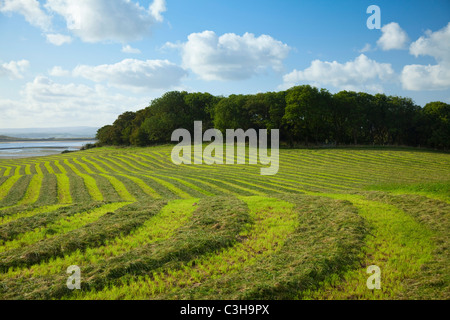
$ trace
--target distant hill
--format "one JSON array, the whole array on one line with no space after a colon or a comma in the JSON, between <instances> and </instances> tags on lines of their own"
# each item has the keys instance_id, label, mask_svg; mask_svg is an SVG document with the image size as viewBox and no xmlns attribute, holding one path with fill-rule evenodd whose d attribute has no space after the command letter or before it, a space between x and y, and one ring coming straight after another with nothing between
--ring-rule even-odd
<instances>
[{"instance_id":1,"label":"distant hill","mask_svg":"<svg viewBox=\"0 0 450 320\"><path fill-rule=\"evenodd\" d=\"M5 142L14 141L25 140L22 138L18 138L12 137L1 135L0 136L0 142Z\"/></svg>"},{"instance_id":2,"label":"distant hill","mask_svg":"<svg viewBox=\"0 0 450 320\"><path fill-rule=\"evenodd\" d=\"M5 136L10 140L7 141L15 141L14 138L27 139L48 139L52 138L59 139L82 138L94 138L98 129L99 128L93 127L66 127L64 128L24 128L4 129L0 128L0 137Z\"/></svg>"}]
</instances>

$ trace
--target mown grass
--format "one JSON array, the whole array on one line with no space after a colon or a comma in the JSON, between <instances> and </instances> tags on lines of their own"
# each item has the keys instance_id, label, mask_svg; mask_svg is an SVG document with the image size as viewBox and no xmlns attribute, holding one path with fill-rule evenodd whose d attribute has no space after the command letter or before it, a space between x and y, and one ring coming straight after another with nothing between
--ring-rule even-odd
<instances>
[{"instance_id":1,"label":"mown grass","mask_svg":"<svg viewBox=\"0 0 450 320\"><path fill-rule=\"evenodd\" d=\"M390 204L400 209L410 216L417 222L431 233L429 240L432 241L432 257L420 266L420 270L412 277L407 277L404 281L403 286L407 289L400 293L400 298L405 299L450 299L450 263L449 265L450 255L449 251L450 245L450 223L449 219L450 211L450 206L448 201L442 201L428 198L423 196L419 197L415 195L389 195L376 193L370 195L370 198ZM435 187L440 190L440 185Z\"/></svg>"},{"instance_id":2,"label":"mown grass","mask_svg":"<svg viewBox=\"0 0 450 320\"><path fill-rule=\"evenodd\" d=\"M432 259L432 253L434 246L432 239L432 231L423 226L397 207L383 202L367 200L364 196L357 195L328 194L332 198L348 200L359 209L360 215L366 219L371 229L366 241L366 245L362 253L363 261L360 268L349 270L342 275L335 274L328 277L323 283L321 289L314 291L308 290L300 293L299 298L328 299L392 299L409 290L404 286L404 280L412 277L418 274L422 265ZM369 290L363 285L369 276L366 271L369 265L377 265L382 271L382 284L380 290L375 289Z\"/></svg>"},{"instance_id":3,"label":"mown grass","mask_svg":"<svg viewBox=\"0 0 450 320\"><path fill-rule=\"evenodd\" d=\"M78 220L80 228L74 230L72 225L67 223L63 220L58 224L54 226L56 229L49 228L33 232L29 235L25 234L24 242L26 246L22 248L16 248L7 251L0 254L0 270L4 272L12 267L25 266L30 266L42 261L46 261L52 257L61 255L78 250L83 250L90 246L95 246L103 244L108 239L113 238L123 232L130 231L140 225L145 221L144 217L147 212L139 214L133 214L133 212L124 212L120 214L116 214L112 212L107 212L112 208L119 208L130 203L118 203L109 205L99 205L96 211L95 206L91 206L94 217L87 215L86 219ZM97 221L90 223L93 219L98 219ZM49 235L49 239L41 239L45 237ZM57 235L58 231L65 234ZM41 241L35 242L36 238ZM67 228L69 232L64 233Z\"/></svg>"},{"instance_id":4,"label":"mown grass","mask_svg":"<svg viewBox=\"0 0 450 320\"><path fill-rule=\"evenodd\" d=\"M193 299L266 299L294 299L299 291L305 288L313 287L328 274L357 263L359 250L363 246L366 229L363 219L357 215L354 209L350 204L340 201L332 201L317 197L290 195L281 197L293 206L295 221L289 233L283 233L282 241L278 242L279 248L270 254L257 256L252 263L246 263L234 272L226 272L220 277L211 278L197 286L189 286L180 291L168 296L172 298ZM273 245L274 241L268 241Z\"/></svg>"},{"instance_id":5,"label":"mown grass","mask_svg":"<svg viewBox=\"0 0 450 320\"><path fill-rule=\"evenodd\" d=\"M169 238L175 230L185 223L192 213L195 208L192 204L193 199L187 200L173 200L161 210L159 214L152 216L141 226L136 229L131 231L128 235L120 236L114 239L108 240L101 246L97 247L89 247L83 252L79 250L63 257L52 258L47 262L34 266L32 272L27 269L22 269L10 270L6 277L29 277L43 275L56 274L62 272L65 266L77 263L82 266L86 264L97 263L102 260L123 254L129 250L150 243Z\"/></svg>"},{"instance_id":6,"label":"mown grass","mask_svg":"<svg viewBox=\"0 0 450 320\"><path fill-rule=\"evenodd\" d=\"M292 204L275 199L259 197L245 197L240 199L246 203L249 209L249 219L237 236L237 243L233 246L219 249L192 260L180 266L173 268L161 268L146 276L133 279L125 285L105 289L99 292L89 294L86 298L95 299L117 299L122 298L129 299L133 297L137 299L144 299L150 297L154 299L168 298L168 294L173 294L179 289L186 287L199 285L208 279L216 277L241 270L244 264L252 263L259 257L268 256L282 246L285 236L295 230L296 220L296 214L292 209Z\"/></svg>"},{"instance_id":7,"label":"mown grass","mask_svg":"<svg viewBox=\"0 0 450 320\"><path fill-rule=\"evenodd\" d=\"M385 184L369 186L368 189L371 190L375 190L386 191L390 193L401 194L415 194L444 201L450 204L450 181L442 181L444 182L425 183L403 184L391 184L385 183Z\"/></svg>"},{"instance_id":8,"label":"mown grass","mask_svg":"<svg viewBox=\"0 0 450 320\"><path fill-rule=\"evenodd\" d=\"M58 184L57 179L55 175L45 175L41 173L37 175L42 177L41 187L37 201L32 204L35 205L51 205L59 203L58 192Z\"/></svg>"},{"instance_id":9,"label":"mown grass","mask_svg":"<svg viewBox=\"0 0 450 320\"><path fill-rule=\"evenodd\" d=\"M64 218L73 214L75 214L80 210L84 210L76 207L71 208L65 207L55 206L53 207L49 207L39 208L25 213L21 211L14 215L10 215L3 217L2 223L0 226L0 239L4 241L9 241L15 239L17 235L32 231L39 227L43 227L59 218ZM89 206L85 206L85 210L89 209ZM51 211L54 207L55 211Z\"/></svg>"},{"instance_id":10,"label":"mown grass","mask_svg":"<svg viewBox=\"0 0 450 320\"><path fill-rule=\"evenodd\" d=\"M34 206L27 206L26 210L22 207L14 207L10 208L0 211L0 225L2 225L21 218L30 217L42 213L52 212L53 210L57 210L65 205L59 204L58 205L40 206L32 205Z\"/></svg>"},{"instance_id":11,"label":"mown grass","mask_svg":"<svg viewBox=\"0 0 450 320\"><path fill-rule=\"evenodd\" d=\"M98 247L89 247L84 251L78 250L65 256L52 258L48 261L33 266L32 270L16 268L15 270L10 269L8 273L0 275L0 281L10 279L23 279L27 278L33 281L38 277L49 276L54 278L56 284L68 265L78 264L80 267L97 265L100 263L105 264L105 260L122 255L131 250L152 243L170 238L176 230L188 221L196 207L194 206L196 199L189 199L187 200L173 200L161 209L159 213L152 216L141 226L133 230L127 235L119 236L114 239L108 240L102 245Z\"/></svg>"},{"instance_id":12,"label":"mown grass","mask_svg":"<svg viewBox=\"0 0 450 320\"><path fill-rule=\"evenodd\" d=\"M58 202L61 203L68 203L68 204L72 203L72 196L70 190L70 181L68 176L64 174L56 174L55 176L57 180L57 190Z\"/></svg>"},{"instance_id":13,"label":"mown grass","mask_svg":"<svg viewBox=\"0 0 450 320\"><path fill-rule=\"evenodd\" d=\"M375 148L345 149L281 149L278 173L274 176L260 176L260 165L175 165L170 161L171 145L147 148L117 148L109 147L50 157L0 161L0 299L449 299L449 248L450 154L409 149ZM79 265L82 271L82 291L67 290L65 271L69 265ZM366 285L368 265L381 267L381 290L369 290Z\"/></svg>"},{"instance_id":14,"label":"mown grass","mask_svg":"<svg viewBox=\"0 0 450 320\"><path fill-rule=\"evenodd\" d=\"M71 215L55 216L60 219L54 219L51 224L45 224L44 221L48 223L52 219L40 219L41 224L44 224L45 228L37 228L31 231L23 233L18 232L22 228L17 228L17 222L8 224L6 227L11 227L11 224L13 225L11 229L17 232L6 232L5 242L3 242L0 251L1 252L23 247L36 243L41 240L45 239L49 239L57 235L61 235L73 230L75 230L94 222L107 213L118 209L128 203L113 203L111 204L107 204L94 209L89 209L85 211L77 212ZM17 235L13 240L11 235Z\"/></svg>"},{"instance_id":15,"label":"mown grass","mask_svg":"<svg viewBox=\"0 0 450 320\"><path fill-rule=\"evenodd\" d=\"M33 175L31 178L30 183L23 198L16 204L19 205L26 205L35 203L38 199L41 191L41 189L43 177L42 175Z\"/></svg>"},{"instance_id":16,"label":"mown grass","mask_svg":"<svg viewBox=\"0 0 450 320\"><path fill-rule=\"evenodd\" d=\"M189 222L180 227L171 238L155 243L148 244L129 251L117 257L112 258L103 263L86 267L84 272L89 280L83 283L82 292L74 292L80 294L84 291L100 290L106 286L123 282L128 277L144 274L163 266L173 266L189 260L195 257L222 247L230 246L236 241L236 237L242 227L248 219L248 215L245 205L237 199L217 199L202 199L199 203ZM65 287L64 282L58 281L54 282L45 277L38 282L36 278L26 281L25 286L33 286L35 290L27 293L29 298L60 298L66 295L75 294ZM6 296L12 293L19 294L23 291L19 288L11 289L14 283L7 282L10 289L6 292Z\"/></svg>"},{"instance_id":17,"label":"mown grass","mask_svg":"<svg viewBox=\"0 0 450 320\"><path fill-rule=\"evenodd\" d=\"M21 176L14 176L10 177L0 185L0 201L3 201L8 194L10 193L13 188L14 184L19 180L20 180Z\"/></svg>"}]
</instances>

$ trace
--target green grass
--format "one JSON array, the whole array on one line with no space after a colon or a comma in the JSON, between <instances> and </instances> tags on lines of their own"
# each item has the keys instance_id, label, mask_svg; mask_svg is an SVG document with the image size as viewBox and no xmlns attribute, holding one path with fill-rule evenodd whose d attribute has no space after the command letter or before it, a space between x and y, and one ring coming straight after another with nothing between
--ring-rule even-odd
<instances>
[{"instance_id":1,"label":"green grass","mask_svg":"<svg viewBox=\"0 0 450 320\"><path fill-rule=\"evenodd\" d=\"M79 229L96 221L101 217L109 212L116 210L129 203L113 203L104 205L98 208L87 210L70 216L64 215L63 216L59 215L60 219L50 224L46 224L44 228L37 228L31 231L21 234L14 239L3 243L0 252L6 251L27 246L38 242L45 239L50 239L55 236L64 234L70 231Z\"/></svg>"},{"instance_id":2,"label":"green grass","mask_svg":"<svg viewBox=\"0 0 450 320\"><path fill-rule=\"evenodd\" d=\"M333 299L382 299L397 298L400 293L409 289L404 286L404 279L410 278L419 273L422 265L432 259L432 253L434 245L431 239L432 232L396 207L389 204L366 200L365 198L358 195L330 195L329 197L350 201L358 209L361 216L366 219L371 229L364 249L361 267L347 272L340 277L330 276L319 290L302 292L299 297L306 298ZM369 290L360 285L368 278L366 270L369 265L377 265L382 271L382 286L380 290Z\"/></svg>"},{"instance_id":3,"label":"green grass","mask_svg":"<svg viewBox=\"0 0 450 320\"><path fill-rule=\"evenodd\" d=\"M11 177L10 177L0 185L0 200L3 200L10 192L15 183L22 177L20 176L13 176Z\"/></svg>"},{"instance_id":4,"label":"green grass","mask_svg":"<svg viewBox=\"0 0 450 320\"><path fill-rule=\"evenodd\" d=\"M163 298L192 299L293 299L300 288L313 284L330 272L352 263L357 257L358 249L362 246L365 233L363 219L357 216L351 206L337 201L331 201L316 197L287 195L281 200L253 197L245 199L257 219L264 219L260 227L256 227L245 236L242 244L244 255L234 252L228 252L222 258L226 261L215 259L217 267L226 265L221 274L217 272L202 279L197 286L186 286L181 290L174 290ZM346 226L339 239L334 238L335 230ZM231 262L231 266L226 266Z\"/></svg>"},{"instance_id":5,"label":"green grass","mask_svg":"<svg viewBox=\"0 0 450 320\"><path fill-rule=\"evenodd\" d=\"M413 194L422 195L430 198L434 198L449 203L450 195L450 181L444 181L446 182L425 183L403 184L390 184L386 183L381 185L375 185L368 188L370 190L375 190L386 191L390 193L401 194Z\"/></svg>"},{"instance_id":6,"label":"green grass","mask_svg":"<svg viewBox=\"0 0 450 320\"><path fill-rule=\"evenodd\" d=\"M260 165L174 165L170 159L172 145L144 148L100 148L62 155L18 160L0 160L0 299L450 299L449 219L450 207L450 154L397 148L280 149L279 173L274 176L260 176ZM65 271L71 265L81 266L82 290L70 292L65 285L68 276ZM369 290L366 285L370 264L381 267L381 290Z\"/></svg>"},{"instance_id":7,"label":"green grass","mask_svg":"<svg viewBox=\"0 0 450 320\"><path fill-rule=\"evenodd\" d=\"M241 199L246 203L249 209L250 220L244 227L237 237L236 245L212 252L201 257L190 261L182 266L168 269L162 268L150 276L146 276L121 287L114 287L113 292L109 288L98 292L89 294L86 298L95 299L113 298L117 299L122 298L129 299L133 297L137 299L144 299L149 297L161 299L170 291L172 295L175 289L191 285L200 284L213 277L238 272L247 264L254 262L257 257L268 256L282 246L285 235L293 232L296 225L295 213L292 204L274 199L259 197L246 197Z\"/></svg>"},{"instance_id":8,"label":"green grass","mask_svg":"<svg viewBox=\"0 0 450 320\"><path fill-rule=\"evenodd\" d=\"M38 200L41 190L42 183L43 177L42 175L33 175L27 190L23 198L16 204L19 205L27 205L35 203Z\"/></svg>"},{"instance_id":9,"label":"green grass","mask_svg":"<svg viewBox=\"0 0 450 320\"><path fill-rule=\"evenodd\" d=\"M119 256L124 254L130 250L152 243L170 238L176 230L188 221L196 207L192 205L198 199L190 199L186 200L173 200L161 209L158 214L153 215L141 226L131 231L128 235L120 236L114 239L108 240L101 246L97 247L90 247L83 251L78 250L70 254L60 257L53 258L46 262L34 266L32 271L25 269L10 270L7 274L0 275L0 280L4 279L17 278L23 279L40 277L49 275L54 276L64 272L68 265L79 264L80 266L93 265L104 263L106 259Z\"/></svg>"}]
</instances>

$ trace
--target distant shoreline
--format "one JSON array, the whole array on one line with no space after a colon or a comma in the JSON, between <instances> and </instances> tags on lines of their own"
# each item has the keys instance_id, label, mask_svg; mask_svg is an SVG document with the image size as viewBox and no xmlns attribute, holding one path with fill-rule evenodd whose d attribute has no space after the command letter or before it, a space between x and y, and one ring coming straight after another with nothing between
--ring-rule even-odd
<instances>
[{"instance_id":1,"label":"distant shoreline","mask_svg":"<svg viewBox=\"0 0 450 320\"><path fill-rule=\"evenodd\" d=\"M94 144L98 141L94 139L86 139L72 138L70 139L34 139L7 141L0 141L0 159L10 159L27 158L59 154L62 152L75 152L84 149L85 145Z\"/></svg>"},{"instance_id":2,"label":"distant shoreline","mask_svg":"<svg viewBox=\"0 0 450 320\"><path fill-rule=\"evenodd\" d=\"M6 137L2 136L4 137L0 138L0 143L5 143L9 142L13 143L18 142L56 142L75 141L95 141L98 139L92 138L46 138L38 139L24 138Z\"/></svg>"},{"instance_id":3,"label":"distant shoreline","mask_svg":"<svg viewBox=\"0 0 450 320\"><path fill-rule=\"evenodd\" d=\"M75 146L40 146L38 147L16 147L4 148L0 147L0 150L13 150L34 149L61 149L68 148L77 149L81 149L81 147Z\"/></svg>"}]
</instances>

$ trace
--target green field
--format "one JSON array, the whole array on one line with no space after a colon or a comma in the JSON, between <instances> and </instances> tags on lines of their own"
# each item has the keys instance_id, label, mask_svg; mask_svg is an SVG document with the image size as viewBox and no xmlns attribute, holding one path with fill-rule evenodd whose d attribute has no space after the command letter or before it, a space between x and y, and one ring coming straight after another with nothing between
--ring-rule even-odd
<instances>
[{"instance_id":1,"label":"green field","mask_svg":"<svg viewBox=\"0 0 450 320\"><path fill-rule=\"evenodd\" d=\"M450 154L410 149L372 148L338 149L280 149L279 172L273 176L260 176L260 166L244 165L174 165L171 161L171 146L143 148L101 148L54 156L14 160L0 160L0 299L450 299L449 221L450 205ZM81 267L81 290L68 290L66 269L73 264ZM367 289L366 282L370 275L366 271L371 264L381 268L381 289Z\"/></svg>"}]
</instances>

